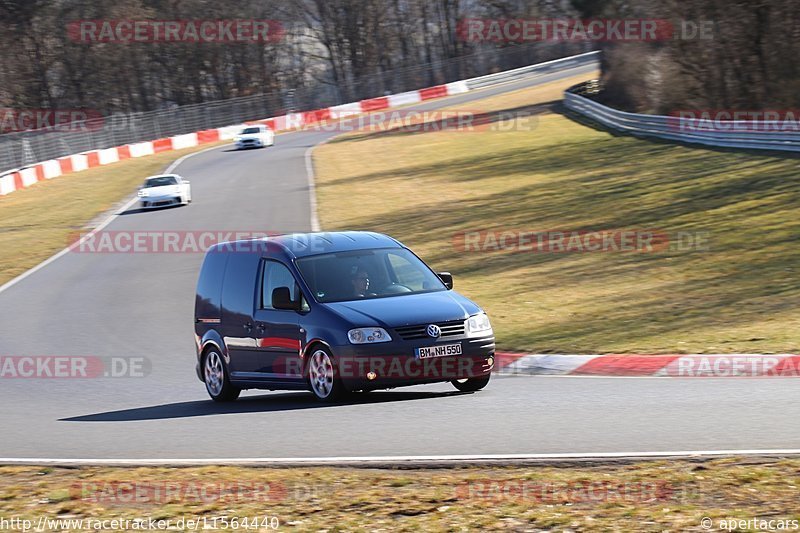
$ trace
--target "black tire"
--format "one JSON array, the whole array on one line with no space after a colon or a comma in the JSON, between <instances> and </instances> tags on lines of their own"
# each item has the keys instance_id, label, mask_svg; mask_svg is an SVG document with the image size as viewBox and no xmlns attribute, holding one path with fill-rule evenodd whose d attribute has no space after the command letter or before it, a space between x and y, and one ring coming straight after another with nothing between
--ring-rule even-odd
<instances>
[{"instance_id":1,"label":"black tire","mask_svg":"<svg viewBox=\"0 0 800 533\"><path fill-rule=\"evenodd\" d=\"M230 381L228 371L222 356L216 348L211 348L205 353L202 363L202 368L204 380L208 394L215 402L231 402L237 400L242 390L233 386Z\"/></svg>"},{"instance_id":2,"label":"black tire","mask_svg":"<svg viewBox=\"0 0 800 533\"><path fill-rule=\"evenodd\" d=\"M484 388L489 382L492 374L487 374L484 376L459 380L455 380L451 382L455 388L462 392L475 392Z\"/></svg>"},{"instance_id":3,"label":"black tire","mask_svg":"<svg viewBox=\"0 0 800 533\"><path fill-rule=\"evenodd\" d=\"M317 400L321 402L332 402L340 399L347 395L348 392L344 386L340 378L337 364L335 359L328 349L318 344L311 350L308 360L306 371L306 377L309 389Z\"/></svg>"}]
</instances>

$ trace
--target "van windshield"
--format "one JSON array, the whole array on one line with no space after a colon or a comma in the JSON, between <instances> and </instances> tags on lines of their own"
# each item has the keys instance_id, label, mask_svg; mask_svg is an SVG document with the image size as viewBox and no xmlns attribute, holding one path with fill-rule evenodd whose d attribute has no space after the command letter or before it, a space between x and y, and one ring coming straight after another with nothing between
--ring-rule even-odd
<instances>
[{"instance_id":1,"label":"van windshield","mask_svg":"<svg viewBox=\"0 0 800 533\"><path fill-rule=\"evenodd\" d=\"M438 276L431 271L429 267L408 250L403 248L389 248L352 251L312 256L297 260L296 265L305 281L318 301L324 303L377 298L448 290Z\"/></svg>"}]
</instances>

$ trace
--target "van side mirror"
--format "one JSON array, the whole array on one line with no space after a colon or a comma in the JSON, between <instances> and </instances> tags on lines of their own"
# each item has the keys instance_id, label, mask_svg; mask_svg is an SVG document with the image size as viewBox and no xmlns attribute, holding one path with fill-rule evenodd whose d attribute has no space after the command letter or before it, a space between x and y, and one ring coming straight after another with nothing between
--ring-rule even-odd
<instances>
[{"instance_id":1,"label":"van side mirror","mask_svg":"<svg viewBox=\"0 0 800 533\"><path fill-rule=\"evenodd\" d=\"M441 272L437 274L438 276L448 289L453 289L453 276L448 272Z\"/></svg>"},{"instance_id":2,"label":"van side mirror","mask_svg":"<svg viewBox=\"0 0 800 533\"><path fill-rule=\"evenodd\" d=\"M273 290L272 295L272 308L280 310L287 310L300 311L301 305L301 301L292 301L289 288L287 287L278 287Z\"/></svg>"}]
</instances>

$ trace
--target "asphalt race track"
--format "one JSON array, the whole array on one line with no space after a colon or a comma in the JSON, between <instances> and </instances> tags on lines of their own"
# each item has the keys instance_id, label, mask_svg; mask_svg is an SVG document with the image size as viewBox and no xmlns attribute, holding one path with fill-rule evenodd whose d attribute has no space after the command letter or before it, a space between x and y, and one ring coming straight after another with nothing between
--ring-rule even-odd
<instances>
[{"instance_id":1,"label":"asphalt race track","mask_svg":"<svg viewBox=\"0 0 800 533\"><path fill-rule=\"evenodd\" d=\"M211 402L194 373L193 320L194 290L202 254L111 254L69 253L0 293L0 356L48 355L146 357L153 369L146 377L111 379L5 379L0 382L0 458L167 459L465 455L781 449L800 449L800 382L790 379L661 379L498 377L480 394L460 394L447 384L369 393L345 404L320 405L307 393L247 391L238 402L222 406ZM192 182L194 202L189 206L142 213L133 208L116 218L105 230L310 231L311 213L305 158L306 150L334 134L323 132L299 132L277 136L275 148L242 152L223 146L189 158L175 170ZM417 106L419 110L448 106L589 71L592 66L568 69Z\"/></svg>"}]
</instances>

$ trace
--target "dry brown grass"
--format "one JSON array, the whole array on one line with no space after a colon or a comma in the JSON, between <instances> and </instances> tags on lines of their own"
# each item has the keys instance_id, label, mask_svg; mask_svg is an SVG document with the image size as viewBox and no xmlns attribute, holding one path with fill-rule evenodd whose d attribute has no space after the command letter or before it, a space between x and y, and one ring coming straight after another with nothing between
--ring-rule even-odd
<instances>
[{"instance_id":1,"label":"dry brown grass","mask_svg":"<svg viewBox=\"0 0 800 533\"><path fill-rule=\"evenodd\" d=\"M315 151L321 222L325 230L362 229L388 233L407 244L436 269L454 272L457 289L488 309L501 348L522 351L577 353L797 353L800 349L800 248L795 244L800 225L795 212L800 200L795 156L711 150L618 136L565 116L559 104L563 88L580 80L571 79L474 102L469 108L488 112L511 111L528 115L509 131L498 128L477 132L379 133L346 135ZM675 236L678 232L702 232L710 237L709 249L673 249L657 253L564 253L460 252L452 237L465 230L544 230L658 229Z\"/></svg>"},{"instance_id":2,"label":"dry brown grass","mask_svg":"<svg viewBox=\"0 0 800 533\"><path fill-rule=\"evenodd\" d=\"M427 470L394 470L335 468L272 469L220 467L190 468L103 468L57 469L30 467L0 467L0 517L40 518L194 518L276 516L282 525L306 531L456 531L468 530L541 531L700 531L700 519L748 518L800 519L797 505L799 460L723 460L706 462L668 461L619 466L470 468ZM215 495L222 483L244 490L220 499ZM152 487L183 487L168 497L155 496ZM126 499L132 483L143 494L135 504Z\"/></svg>"}]
</instances>

